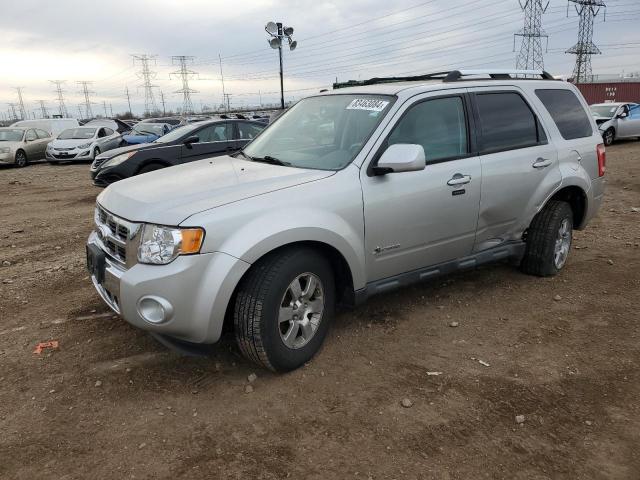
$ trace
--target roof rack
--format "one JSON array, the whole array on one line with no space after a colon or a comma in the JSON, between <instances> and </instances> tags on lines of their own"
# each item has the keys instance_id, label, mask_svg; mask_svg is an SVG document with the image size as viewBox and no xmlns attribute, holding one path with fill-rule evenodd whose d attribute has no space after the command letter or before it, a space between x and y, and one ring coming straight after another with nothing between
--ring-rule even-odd
<instances>
[{"instance_id":1,"label":"roof rack","mask_svg":"<svg viewBox=\"0 0 640 480\"><path fill-rule=\"evenodd\" d=\"M430 80L441 80L444 82L452 82L473 80L476 78L464 78L468 77L487 76L492 80L518 79L521 80L556 80L552 75L543 70L452 70L454 71L439 72L415 76L395 77L377 77L361 81L351 80L344 82L337 82L333 84L333 90L337 89L358 86L392 83Z\"/></svg>"}]
</instances>

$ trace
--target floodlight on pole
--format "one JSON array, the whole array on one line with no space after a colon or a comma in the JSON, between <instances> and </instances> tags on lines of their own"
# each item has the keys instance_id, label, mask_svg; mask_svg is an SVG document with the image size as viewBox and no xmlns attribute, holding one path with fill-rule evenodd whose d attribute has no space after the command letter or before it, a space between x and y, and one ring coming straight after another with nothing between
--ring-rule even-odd
<instances>
[{"instance_id":1,"label":"floodlight on pole","mask_svg":"<svg viewBox=\"0 0 640 480\"><path fill-rule=\"evenodd\" d=\"M270 37L268 41L270 48L279 50L280 81L281 99L281 108L285 109L283 79L283 61L282 50L283 40L286 40L292 52L297 46L297 42L291 38L294 32L294 27L284 27L282 23L270 21L265 25L265 30Z\"/></svg>"}]
</instances>

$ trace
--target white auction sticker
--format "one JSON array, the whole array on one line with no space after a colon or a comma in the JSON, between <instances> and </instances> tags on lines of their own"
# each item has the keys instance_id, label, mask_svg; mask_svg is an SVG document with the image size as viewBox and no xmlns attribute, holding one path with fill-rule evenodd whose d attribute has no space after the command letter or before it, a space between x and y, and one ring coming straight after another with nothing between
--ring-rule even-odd
<instances>
[{"instance_id":1,"label":"white auction sticker","mask_svg":"<svg viewBox=\"0 0 640 480\"><path fill-rule=\"evenodd\" d=\"M389 101L374 99L358 98L360 99L354 99L345 109L352 110L363 110L377 112L382 112L389 103Z\"/></svg>"}]
</instances>

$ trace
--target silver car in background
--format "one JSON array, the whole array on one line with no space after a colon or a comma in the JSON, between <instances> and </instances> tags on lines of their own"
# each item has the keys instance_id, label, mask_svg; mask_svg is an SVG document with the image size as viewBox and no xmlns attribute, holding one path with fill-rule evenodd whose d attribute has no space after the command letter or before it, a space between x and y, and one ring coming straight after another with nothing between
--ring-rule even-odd
<instances>
[{"instance_id":1,"label":"silver car in background","mask_svg":"<svg viewBox=\"0 0 640 480\"><path fill-rule=\"evenodd\" d=\"M85 160L93 160L98 155L103 152L119 147L122 141L121 135L117 132L108 127L90 126L85 126L68 129L59 134L57 138L48 145L46 151L46 157L49 163L56 163L64 161Z\"/></svg>"},{"instance_id":2,"label":"silver car in background","mask_svg":"<svg viewBox=\"0 0 640 480\"><path fill-rule=\"evenodd\" d=\"M610 146L616 139L629 138L640 138L640 104L634 103L604 103L590 105L591 112L598 126L599 130L602 135L605 145Z\"/></svg>"},{"instance_id":3,"label":"silver car in background","mask_svg":"<svg viewBox=\"0 0 640 480\"><path fill-rule=\"evenodd\" d=\"M47 145L53 138L49 132L38 128L6 127L8 128L0 128L0 164L12 164L18 167L23 167L27 165L29 161L44 158Z\"/></svg>"}]
</instances>

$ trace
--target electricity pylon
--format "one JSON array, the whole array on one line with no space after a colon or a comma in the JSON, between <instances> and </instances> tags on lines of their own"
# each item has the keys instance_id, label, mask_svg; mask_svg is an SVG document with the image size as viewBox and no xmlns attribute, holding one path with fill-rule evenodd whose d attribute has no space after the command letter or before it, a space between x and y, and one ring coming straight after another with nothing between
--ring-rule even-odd
<instances>
[{"instance_id":1,"label":"electricity pylon","mask_svg":"<svg viewBox=\"0 0 640 480\"><path fill-rule=\"evenodd\" d=\"M62 85L65 81L63 80L50 80L50 82L56 85L56 89L57 97L59 112L60 116L65 118L69 117L64 98L63 94Z\"/></svg>"},{"instance_id":2,"label":"electricity pylon","mask_svg":"<svg viewBox=\"0 0 640 480\"><path fill-rule=\"evenodd\" d=\"M173 56L172 59L173 64L178 64L181 68L175 72L171 72L170 75L176 75L180 76L182 83L182 88L173 93L183 93L183 101L182 114L193 113L193 105L191 97L191 93L198 93L197 91L190 88L188 82L190 78L196 76L197 72L187 69L187 63L193 61L194 57L190 56Z\"/></svg>"},{"instance_id":3,"label":"electricity pylon","mask_svg":"<svg viewBox=\"0 0 640 480\"><path fill-rule=\"evenodd\" d=\"M85 108L86 119L90 119L94 116L92 111L90 98L90 94L95 92L89 90L88 86L94 82L88 81L80 81L76 82L83 87L81 92L85 100L84 104Z\"/></svg>"},{"instance_id":4,"label":"electricity pylon","mask_svg":"<svg viewBox=\"0 0 640 480\"><path fill-rule=\"evenodd\" d=\"M593 77L592 73L591 56L595 54L601 54L601 52L593 42L594 19L598 14L601 7L606 7L604 0L569 0L569 4L574 2L576 11L580 17L579 21L578 42L572 47L565 52L576 55L576 62L572 76L576 84L591 81Z\"/></svg>"},{"instance_id":5,"label":"electricity pylon","mask_svg":"<svg viewBox=\"0 0 640 480\"><path fill-rule=\"evenodd\" d=\"M543 0L519 0L520 5L524 13L524 28L514 35L514 50L515 48L515 37L522 37L520 49L516 59L516 68L522 70L529 70L544 69L542 38L548 39L548 36L542 28L542 15L546 12L549 2L543 5Z\"/></svg>"},{"instance_id":6,"label":"electricity pylon","mask_svg":"<svg viewBox=\"0 0 640 480\"><path fill-rule=\"evenodd\" d=\"M155 62L155 55L150 55L143 54L139 55L132 55L135 65L136 61L141 65L141 71L137 74L143 81L142 87L144 87L145 93L145 115L149 116L150 115L157 110L153 88L157 86L152 84L152 79L156 77L156 72L151 71L149 65L151 61Z\"/></svg>"}]
</instances>

